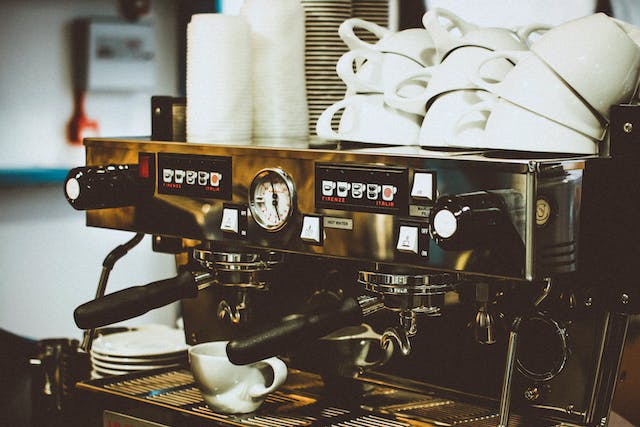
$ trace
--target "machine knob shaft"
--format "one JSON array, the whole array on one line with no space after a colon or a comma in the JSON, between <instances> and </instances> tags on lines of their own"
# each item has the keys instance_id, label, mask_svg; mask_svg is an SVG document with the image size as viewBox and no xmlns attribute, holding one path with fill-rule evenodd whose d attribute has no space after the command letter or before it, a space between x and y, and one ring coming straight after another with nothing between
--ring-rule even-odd
<instances>
[{"instance_id":1,"label":"machine knob shaft","mask_svg":"<svg viewBox=\"0 0 640 427\"><path fill-rule=\"evenodd\" d=\"M496 235L495 231L506 223L506 208L503 200L499 195L484 191L457 195L449 195L438 198L431 213L430 220L430 231L433 238L438 245L444 249L451 250L472 249L490 241Z\"/></svg>"},{"instance_id":2,"label":"machine knob shaft","mask_svg":"<svg viewBox=\"0 0 640 427\"><path fill-rule=\"evenodd\" d=\"M120 165L98 166L78 167L70 170L65 180L64 190L68 202L77 210L99 209L129 206L134 204L141 194L141 187L137 179L138 165L131 165Z\"/></svg>"}]
</instances>

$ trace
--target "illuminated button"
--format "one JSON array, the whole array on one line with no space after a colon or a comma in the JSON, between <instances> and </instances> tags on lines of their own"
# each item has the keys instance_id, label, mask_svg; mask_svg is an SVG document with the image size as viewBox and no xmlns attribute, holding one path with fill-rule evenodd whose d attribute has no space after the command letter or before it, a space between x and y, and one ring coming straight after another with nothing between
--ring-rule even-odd
<instances>
[{"instance_id":1,"label":"illuminated button","mask_svg":"<svg viewBox=\"0 0 640 427\"><path fill-rule=\"evenodd\" d=\"M302 230L300 236L302 240L307 242L314 243L320 243L321 239L321 232L320 219L319 217L305 216L303 220Z\"/></svg>"},{"instance_id":2,"label":"illuminated button","mask_svg":"<svg viewBox=\"0 0 640 427\"><path fill-rule=\"evenodd\" d=\"M414 179L412 188L411 192L411 196L417 198L426 198L432 200L434 195L433 180L433 174L429 173L419 172L414 173Z\"/></svg>"},{"instance_id":3,"label":"illuminated button","mask_svg":"<svg viewBox=\"0 0 640 427\"><path fill-rule=\"evenodd\" d=\"M170 169L166 168L164 169L163 170L163 182L167 183L171 183L174 175L174 173L173 169Z\"/></svg>"},{"instance_id":4,"label":"illuminated button","mask_svg":"<svg viewBox=\"0 0 640 427\"><path fill-rule=\"evenodd\" d=\"M176 169L174 172L175 183L182 184L184 181L185 175L185 171Z\"/></svg>"},{"instance_id":5,"label":"illuminated button","mask_svg":"<svg viewBox=\"0 0 640 427\"><path fill-rule=\"evenodd\" d=\"M204 186L209 185L209 172L203 171L199 171L198 174L198 184Z\"/></svg>"},{"instance_id":6,"label":"illuminated button","mask_svg":"<svg viewBox=\"0 0 640 427\"><path fill-rule=\"evenodd\" d=\"M419 234L418 227L412 226L401 226L399 232L398 240L397 245L397 249L401 252L418 254L418 236Z\"/></svg>"},{"instance_id":7,"label":"illuminated button","mask_svg":"<svg viewBox=\"0 0 640 427\"><path fill-rule=\"evenodd\" d=\"M217 172L211 172L210 175L210 184L215 187L218 187L222 178L222 174Z\"/></svg>"},{"instance_id":8,"label":"illuminated button","mask_svg":"<svg viewBox=\"0 0 640 427\"><path fill-rule=\"evenodd\" d=\"M455 234L457 230L457 220L454 214L450 210L443 209L435 214L433 222L433 227L436 234L440 237L445 239L449 238Z\"/></svg>"},{"instance_id":9,"label":"illuminated button","mask_svg":"<svg viewBox=\"0 0 640 427\"><path fill-rule=\"evenodd\" d=\"M197 176L197 172L192 170L187 170L186 173L186 183L191 185L195 184Z\"/></svg>"},{"instance_id":10,"label":"illuminated button","mask_svg":"<svg viewBox=\"0 0 640 427\"><path fill-rule=\"evenodd\" d=\"M382 199L385 201L392 201L397 191L397 187L396 187L392 185L383 185L382 188Z\"/></svg>"},{"instance_id":11,"label":"illuminated button","mask_svg":"<svg viewBox=\"0 0 640 427\"><path fill-rule=\"evenodd\" d=\"M238 234L239 228L239 223L238 219L239 213L237 209L231 208L224 208L222 215L222 220L220 228L222 231L234 233Z\"/></svg>"}]
</instances>

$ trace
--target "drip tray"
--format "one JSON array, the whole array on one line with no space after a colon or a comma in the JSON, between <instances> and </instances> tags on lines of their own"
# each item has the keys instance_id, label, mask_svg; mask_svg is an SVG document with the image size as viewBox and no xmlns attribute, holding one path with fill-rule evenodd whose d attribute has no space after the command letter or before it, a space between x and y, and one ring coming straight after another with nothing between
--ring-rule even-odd
<instances>
[{"instance_id":1,"label":"drip tray","mask_svg":"<svg viewBox=\"0 0 640 427\"><path fill-rule=\"evenodd\" d=\"M189 369L164 369L148 371L81 382L76 385L80 389L135 400L206 420L214 421L219 425L267 427L289 427L304 426L327 427L407 427L450 426L483 427L495 426L497 422L497 411L482 407L393 388L377 384L362 383L362 395L340 404L340 398L328 403L323 396L323 381L318 375L291 369L285 386L268 396L263 405L254 413L243 415L229 415L213 412L204 402ZM508 427L550 427L556 424L523 422L513 415Z\"/></svg>"}]
</instances>

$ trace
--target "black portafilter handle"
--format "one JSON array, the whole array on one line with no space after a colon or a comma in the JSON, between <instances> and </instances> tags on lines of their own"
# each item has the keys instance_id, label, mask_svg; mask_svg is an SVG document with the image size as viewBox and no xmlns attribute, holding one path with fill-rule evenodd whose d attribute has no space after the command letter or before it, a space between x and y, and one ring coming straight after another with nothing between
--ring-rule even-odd
<instances>
[{"instance_id":1,"label":"black portafilter handle","mask_svg":"<svg viewBox=\"0 0 640 427\"><path fill-rule=\"evenodd\" d=\"M132 287L115 292L83 304L76 308L74 312L75 323L79 328L86 329L96 328L137 317L153 309L161 307L184 298L192 298L197 295L200 283L207 275L200 277L186 270L175 277L154 282L141 286Z\"/></svg>"},{"instance_id":2,"label":"black portafilter handle","mask_svg":"<svg viewBox=\"0 0 640 427\"><path fill-rule=\"evenodd\" d=\"M290 349L298 347L301 343L308 342L326 335L343 327L361 324L366 310L361 299L351 298L346 298L339 301L334 301L301 313L290 314L274 324L269 325L246 336L230 341L226 349L229 360L234 364L241 365L253 363L274 356L285 353Z\"/></svg>"}]
</instances>

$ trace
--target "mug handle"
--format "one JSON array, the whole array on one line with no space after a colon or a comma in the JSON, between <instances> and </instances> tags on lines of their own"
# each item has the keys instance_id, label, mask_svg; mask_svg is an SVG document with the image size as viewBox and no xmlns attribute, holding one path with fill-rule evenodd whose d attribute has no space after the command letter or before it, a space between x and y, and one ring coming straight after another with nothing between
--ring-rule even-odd
<instances>
[{"instance_id":1,"label":"mug handle","mask_svg":"<svg viewBox=\"0 0 640 427\"><path fill-rule=\"evenodd\" d=\"M428 85L433 75L433 70L436 66L424 68L418 71L413 72L403 76L394 84L385 89L384 98L385 102L392 107L403 111L424 116L426 113L426 104L431 96ZM409 98L401 96L398 92L405 85L416 80L425 82L427 86L424 91L420 94Z\"/></svg>"},{"instance_id":2,"label":"mug handle","mask_svg":"<svg viewBox=\"0 0 640 427\"><path fill-rule=\"evenodd\" d=\"M275 357L270 358L257 363L264 363L270 366L273 371L273 382L268 386L257 384L251 386L248 392L251 397L257 398L262 397L274 391L286 381L288 372L286 364L281 360Z\"/></svg>"},{"instance_id":3,"label":"mug handle","mask_svg":"<svg viewBox=\"0 0 640 427\"><path fill-rule=\"evenodd\" d=\"M550 30L552 27L551 25L539 23L535 23L519 28L516 32L519 39L526 44L527 47L530 47L531 43L529 39L532 34L539 33L544 33Z\"/></svg>"},{"instance_id":4,"label":"mug handle","mask_svg":"<svg viewBox=\"0 0 640 427\"><path fill-rule=\"evenodd\" d=\"M375 45L362 40L357 37L354 32L354 28L361 28L375 35L380 40L392 33L392 31L388 29L369 21L358 18L351 18L344 21L339 27L338 33L341 38L351 50L360 49L373 49Z\"/></svg>"},{"instance_id":5,"label":"mug handle","mask_svg":"<svg viewBox=\"0 0 640 427\"><path fill-rule=\"evenodd\" d=\"M502 81L494 83L486 81L482 76L482 70L485 65L491 61L499 59L506 59L515 64L533 54L528 51L506 50L502 51L496 51L491 53L480 62L477 66L469 71L467 77L471 83L480 88L488 91L494 93L498 90L502 83Z\"/></svg>"},{"instance_id":6,"label":"mug handle","mask_svg":"<svg viewBox=\"0 0 640 427\"><path fill-rule=\"evenodd\" d=\"M495 104L497 97L493 97L485 100L473 105L463 112L453 126L447 131L448 137L446 143L450 146L456 146L455 142L462 127L465 118L474 113L479 112L486 112L491 113Z\"/></svg>"},{"instance_id":7,"label":"mug handle","mask_svg":"<svg viewBox=\"0 0 640 427\"><path fill-rule=\"evenodd\" d=\"M364 59L368 61L373 61L379 59L381 54L372 50L356 49L347 52L341 56L336 65L336 70L338 75L349 88L356 87L363 90L356 90L356 92L364 90L365 91L378 92L380 88L372 82L360 79L356 76L356 72L354 70L354 63L358 64L357 60Z\"/></svg>"},{"instance_id":8,"label":"mug handle","mask_svg":"<svg viewBox=\"0 0 640 427\"><path fill-rule=\"evenodd\" d=\"M460 32L462 37L469 32L478 29L476 25L468 22L448 10L440 8L432 8L423 15L422 22L424 27L429 33L434 42L440 61L450 51L456 47L461 43L461 37L456 37L451 34L451 30L457 28ZM443 27L439 20L440 16L445 18L452 24Z\"/></svg>"},{"instance_id":9,"label":"mug handle","mask_svg":"<svg viewBox=\"0 0 640 427\"><path fill-rule=\"evenodd\" d=\"M342 138L332 127L332 120L336 113L350 105L352 97L348 97L335 103L323 111L316 124L316 134L322 138L338 140Z\"/></svg>"}]
</instances>

